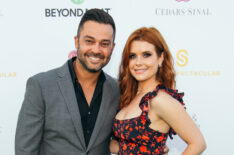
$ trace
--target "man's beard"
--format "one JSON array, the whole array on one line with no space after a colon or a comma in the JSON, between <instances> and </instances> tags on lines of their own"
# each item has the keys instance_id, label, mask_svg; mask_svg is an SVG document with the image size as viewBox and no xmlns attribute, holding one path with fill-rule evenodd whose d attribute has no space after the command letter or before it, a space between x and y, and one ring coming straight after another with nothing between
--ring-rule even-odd
<instances>
[{"instance_id":1,"label":"man's beard","mask_svg":"<svg viewBox=\"0 0 234 155\"><path fill-rule=\"evenodd\" d=\"M78 49L77 52L77 57L79 61L86 70L92 73L95 73L100 71L108 62L107 60L107 63L105 63L99 64L101 65L97 68L92 68L88 66L88 63L85 59L86 56L89 57L91 56L101 58L99 59L104 59L105 57L104 55L100 54L95 54L91 52L88 52L83 55L81 55L83 54L78 51L81 49Z\"/></svg>"}]
</instances>

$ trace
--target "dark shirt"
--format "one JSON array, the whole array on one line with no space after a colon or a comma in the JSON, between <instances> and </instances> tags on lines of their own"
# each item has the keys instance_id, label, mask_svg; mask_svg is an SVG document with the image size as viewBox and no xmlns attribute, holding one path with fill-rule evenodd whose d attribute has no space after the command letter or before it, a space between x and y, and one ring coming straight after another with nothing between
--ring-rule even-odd
<instances>
[{"instance_id":1,"label":"dark shirt","mask_svg":"<svg viewBox=\"0 0 234 155\"><path fill-rule=\"evenodd\" d=\"M73 63L76 59L76 57L68 61L69 69L72 79L77 100L77 102L79 109L80 112L82 125L86 146L88 146L95 124L97 118L101 103L102 99L102 90L103 84L105 80L105 76L102 70L100 75L99 75L95 90L91 101L90 106L88 104L81 86L77 77L76 76L74 68Z\"/></svg>"}]
</instances>

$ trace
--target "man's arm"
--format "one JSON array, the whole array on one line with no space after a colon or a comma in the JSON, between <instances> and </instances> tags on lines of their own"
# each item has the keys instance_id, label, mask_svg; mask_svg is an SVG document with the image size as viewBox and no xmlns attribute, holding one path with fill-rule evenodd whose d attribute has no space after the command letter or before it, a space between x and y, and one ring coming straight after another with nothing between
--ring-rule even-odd
<instances>
[{"instance_id":1,"label":"man's arm","mask_svg":"<svg viewBox=\"0 0 234 155\"><path fill-rule=\"evenodd\" d=\"M18 155L38 155L39 153L41 140L42 140L44 121L44 105L41 92L41 89L38 82L35 79L31 78L27 81L27 83L25 97L19 114L15 138L15 154Z\"/></svg>"}]
</instances>

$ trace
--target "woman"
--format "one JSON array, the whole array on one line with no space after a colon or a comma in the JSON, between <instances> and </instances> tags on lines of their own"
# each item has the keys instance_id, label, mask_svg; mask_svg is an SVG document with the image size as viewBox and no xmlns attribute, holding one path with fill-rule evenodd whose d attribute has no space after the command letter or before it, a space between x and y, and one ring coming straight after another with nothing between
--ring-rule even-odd
<instances>
[{"instance_id":1,"label":"woman","mask_svg":"<svg viewBox=\"0 0 234 155\"><path fill-rule=\"evenodd\" d=\"M140 154L149 155L153 154L155 155L162 154L165 148L165 144L168 136L172 136L175 132L188 144L182 155L196 155L202 153L206 147L204 139L198 128L186 112L183 106L184 104L182 98L184 93L179 93L173 89L175 86L175 73L173 68L172 57L167 45L159 31L154 28L147 28L143 27L132 33L128 39L122 55L122 60L119 71L119 81L121 93L120 104L120 110L116 116L113 127L114 135L118 138L118 143L113 139L110 145L110 149L112 153L117 153L121 155L133 155Z\"/></svg>"}]
</instances>

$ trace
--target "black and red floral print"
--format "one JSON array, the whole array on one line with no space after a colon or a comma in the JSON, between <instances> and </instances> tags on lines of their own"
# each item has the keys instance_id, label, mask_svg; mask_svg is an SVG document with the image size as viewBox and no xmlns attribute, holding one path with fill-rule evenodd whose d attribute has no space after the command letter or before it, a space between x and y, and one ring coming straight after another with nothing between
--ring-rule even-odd
<instances>
[{"instance_id":1,"label":"black and red floral print","mask_svg":"<svg viewBox=\"0 0 234 155\"><path fill-rule=\"evenodd\" d=\"M184 106L184 104L182 98L184 94L172 89L167 88L163 85L158 85L155 89L155 90L144 95L141 100L139 106L141 108L142 112L140 116L130 119L122 120L114 119L114 123L113 128L114 136L119 140L119 144L120 148L118 155L158 155L162 154L165 147L165 144L168 136L172 137L173 134L176 134L172 128L168 133L162 133L158 131L152 129L148 126L152 123L148 117L148 110L149 112L148 104L149 100L156 96L158 91L161 90L159 89L164 90L169 94L176 99Z\"/></svg>"}]
</instances>

